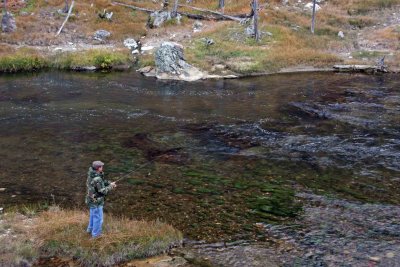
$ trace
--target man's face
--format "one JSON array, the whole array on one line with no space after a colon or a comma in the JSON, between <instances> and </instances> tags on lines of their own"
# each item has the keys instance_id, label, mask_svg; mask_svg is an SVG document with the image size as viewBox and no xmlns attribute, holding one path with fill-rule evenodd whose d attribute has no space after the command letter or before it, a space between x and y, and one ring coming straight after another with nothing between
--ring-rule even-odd
<instances>
[{"instance_id":1,"label":"man's face","mask_svg":"<svg viewBox=\"0 0 400 267\"><path fill-rule=\"evenodd\" d=\"M103 172L103 170L104 166L102 166L98 168L98 172Z\"/></svg>"}]
</instances>

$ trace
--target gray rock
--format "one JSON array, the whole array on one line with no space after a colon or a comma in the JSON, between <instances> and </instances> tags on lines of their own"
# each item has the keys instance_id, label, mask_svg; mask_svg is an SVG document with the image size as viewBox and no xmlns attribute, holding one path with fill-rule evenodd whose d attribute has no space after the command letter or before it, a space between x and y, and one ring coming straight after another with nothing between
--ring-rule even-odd
<instances>
[{"instance_id":1,"label":"gray rock","mask_svg":"<svg viewBox=\"0 0 400 267\"><path fill-rule=\"evenodd\" d=\"M94 66L78 66L70 68L75 71L94 71L98 69Z\"/></svg>"},{"instance_id":2,"label":"gray rock","mask_svg":"<svg viewBox=\"0 0 400 267\"><path fill-rule=\"evenodd\" d=\"M9 32L7 33L14 32L17 28L14 16L9 12L5 12L2 18L1 25L3 33L4 32Z\"/></svg>"},{"instance_id":3,"label":"gray rock","mask_svg":"<svg viewBox=\"0 0 400 267\"><path fill-rule=\"evenodd\" d=\"M94 39L99 41L103 41L107 39L111 34L111 33L105 30L97 30L94 34Z\"/></svg>"},{"instance_id":4,"label":"gray rock","mask_svg":"<svg viewBox=\"0 0 400 267\"><path fill-rule=\"evenodd\" d=\"M202 31L201 30L203 27L203 23L197 20L193 23L193 31L196 32Z\"/></svg>"},{"instance_id":5,"label":"gray rock","mask_svg":"<svg viewBox=\"0 0 400 267\"><path fill-rule=\"evenodd\" d=\"M339 31L338 36L339 37L343 39L345 37L343 31Z\"/></svg>"},{"instance_id":6,"label":"gray rock","mask_svg":"<svg viewBox=\"0 0 400 267\"><path fill-rule=\"evenodd\" d=\"M139 48L139 45L137 41L136 43L136 40L132 38L127 38L129 39L125 39L123 43L125 47L129 48L132 52L133 51Z\"/></svg>"},{"instance_id":7,"label":"gray rock","mask_svg":"<svg viewBox=\"0 0 400 267\"><path fill-rule=\"evenodd\" d=\"M152 28L157 28L163 25L166 21L171 19L171 13L167 11L158 11L151 13L150 16L151 19L149 25Z\"/></svg>"},{"instance_id":8,"label":"gray rock","mask_svg":"<svg viewBox=\"0 0 400 267\"><path fill-rule=\"evenodd\" d=\"M183 50L183 46L177 43L169 42L164 42L157 50L155 54L156 76L159 79L166 79L179 80L192 81L196 80L201 79L205 76L201 71L187 63L184 58Z\"/></svg>"},{"instance_id":9,"label":"gray rock","mask_svg":"<svg viewBox=\"0 0 400 267\"><path fill-rule=\"evenodd\" d=\"M313 4L314 3L311 2L307 3L304 7L304 9L309 10L311 10L312 12L313 8ZM321 8L321 6L317 4L315 6L315 11L319 11Z\"/></svg>"}]
</instances>

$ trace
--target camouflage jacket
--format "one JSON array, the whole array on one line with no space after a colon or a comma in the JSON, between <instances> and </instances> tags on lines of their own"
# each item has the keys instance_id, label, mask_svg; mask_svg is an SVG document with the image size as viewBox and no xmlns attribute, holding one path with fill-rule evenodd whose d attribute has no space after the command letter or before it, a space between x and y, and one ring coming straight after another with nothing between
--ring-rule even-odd
<instances>
[{"instance_id":1,"label":"camouflage jacket","mask_svg":"<svg viewBox=\"0 0 400 267\"><path fill-rule=\"evenodd\" d=\"M88 173L87 181L86 183L87 189L87 193L85 203L90 207L95 207L102 206L104 205L105 197L112 189L110 182L105 179L104 178L104 173L98 173L91 167L90 166Z\"/></svg>"}]
</instances>

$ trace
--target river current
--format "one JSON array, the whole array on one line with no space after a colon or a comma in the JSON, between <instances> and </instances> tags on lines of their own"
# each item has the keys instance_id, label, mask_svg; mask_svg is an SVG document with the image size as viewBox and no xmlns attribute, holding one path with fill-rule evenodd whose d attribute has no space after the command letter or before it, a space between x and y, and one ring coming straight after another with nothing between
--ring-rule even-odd
<instances>
[{"instance_id":1,"label":"river current","mask_svg":"<svg viewBox=\"0 0 400 267\"><path fill-rule=\"evenodd\" d=\"M304 214L311 200L303 194L309 194L365 204L400 205L400 78L395 75L373 76L335 73L285 74L235 80L214 80L189 83L149 79L132 72L102 73L43 72L35 74L0 75L0 189L0 205L7 207L18 205L48 205L54 202L65 207L84 208L86 172L93 160L105 161L107 179L114 180L136 168L142 168L119 183L117 190L107 199L106 211L134 218L159 219L170 222L193 240L228 240L247 239L261 235L257 223L287 224Z\"/></svg>"}]
</instances>

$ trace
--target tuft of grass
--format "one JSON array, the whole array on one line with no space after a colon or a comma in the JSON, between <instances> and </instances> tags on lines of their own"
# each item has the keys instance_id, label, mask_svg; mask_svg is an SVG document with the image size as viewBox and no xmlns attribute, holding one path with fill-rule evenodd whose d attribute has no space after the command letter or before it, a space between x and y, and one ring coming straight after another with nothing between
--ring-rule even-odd
<instances>
[{"instance_id":1,"label":"tuft of grass","mask_svg":"<svg viewBox=\"0 0 400 267\"><path fill-rule=\"evenodd\" d=\"M71 52L59 54L53 58L51 66L55 68L62 69L75 69L86 66L94 66L99 69L111 69L113 66L130 63L130 57L128 53L121 52L117 51L110 51L98 49L92 49L94 50L83 51L85 52L73 53Z\"/></svg>"},{"instance_id":2,"label":"tuft of grass","mask_svg":"<svg viewBox=\"0 0 400 267\"><path fill-rule=\"evenodd\" d=\"M41 249L48 254L53 255L72 257L78 258L81 263L87 266L105 265L107 266L116 264L127 260L152 256L160 254L169 249L172 245L181 243L182 238L182 234L171 226L159 221L150 222L140 221L135 221L124 218L117 218L107 214L104 226L104 234L100 239L90 240L85 230L88 218L86 213L79 211L64 211L60 210L59 212L44 212L40 215L36 224L35 232L41 242Z\"/></svg>"},{"instance_id":3,"label":"tuft of grass","mask_svg":"<svg viewBox=\"0 0 400 267\"><path fill-rule=\"evenodd\" d=\"M350 14L365 14L371 11L378 9L390 8L400 4L400 0L357 0L355 1L350 1L351 5L349 11Z\"/></svg>"},{"instance_id":4,"label":"tuft of grass","mask_svg":"<svg viewBox=\"0 0 400 267\"><path fill-rule=\"evenodd\" d=\"M0 232L6 234L5 238L9 240L0 244L8 244L0 247L0 264L15 265L24 262L32 262L39 257L54 256L72 258L84 266L111 266L132 259L148 257L160 254L181 243L182 234L171 226L159 221L148 222L131 220L124 218L117 218L107 214L103 228L103 235L97 239L92 239L85 231L88 219L88 214L82 211L70 210L63 210L59 208L41 212L32 219L18 213L8 214L2 218Z\"/></svg>"},{"instance_id":5,"label":"tuft of grass","mask_svg":"<svg viewBox=\"0 0 400 267\"><path fill-rule=\"evenodd\" d=\"M28 71L32 71L44 68L48 66L49 62L42 56L36 53L36 52L24 50L20 50L13 54L5 56L0 58L0 72L13 72Z\"/></svg>"},{"instance_id":6,"label":"tuft of grass","mask_svg":"<svg viewBox=\"0 0 400 267\"><path fill-rule=\"evenodd\" d=\"M348 21L350 25L361 29L362 28L366 27L371 26L376 23L375 19L372 18L367 16L359 16L355 17L350 17Z\"/></svg>"}]
</instances>

